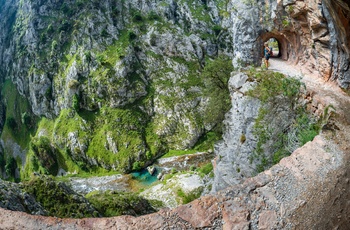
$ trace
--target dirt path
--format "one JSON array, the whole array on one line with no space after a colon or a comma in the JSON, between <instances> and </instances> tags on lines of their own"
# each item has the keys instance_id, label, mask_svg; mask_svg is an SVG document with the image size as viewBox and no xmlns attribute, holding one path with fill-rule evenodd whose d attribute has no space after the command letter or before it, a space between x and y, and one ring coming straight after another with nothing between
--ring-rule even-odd
<instances>
[{"instance_id":1,"label":"dirt path","mask_svg":"<svg viewBox=\"0 0 350 230\"><path fill-rule=\"evenodd\" d=\"M327 82L310 74L303 74L300 68L278 59L272 59L270 70L281 72L292 77L299 77L305 84L309 95L304 99L309 101L312 110L322 110L331 105L335 110L335 115L328 120L327 127L311 142L296 150L292 155L281 160L281 162L270 169L240 184L221 191L217 194L205 196L186 205L180 206L173 210L165 209L153 214L139 217L123 216L107 218L63 219L52 217L34 216L24 213L0 209L0 229L121 229L239 229L348 229L350 212L350 193L348 192L350 171L349 167L350 133L350 96L344 92L333 82Z\"/></svg>"},{"instance_id":2,"label":"dirt path","mask_svg":"<svg viewBox=\"0 0 350 230\"><path fill-rule=\"evenodd\" d=\"M328 106L333 106L337 113L345 119L345 123L350 124L350 114L347 112L350 111L350 95L346 94L342 89L340 89L336 82L327 81L317 76L317 72L311 73L308 72L299 66L292 65L287 62L280 59L275 58L271 58L269 70L282 73L288 76L297 78L301 80L306 86L307 90L313 98L313 104L316 108Z\"/></svg>"}]
</instances>

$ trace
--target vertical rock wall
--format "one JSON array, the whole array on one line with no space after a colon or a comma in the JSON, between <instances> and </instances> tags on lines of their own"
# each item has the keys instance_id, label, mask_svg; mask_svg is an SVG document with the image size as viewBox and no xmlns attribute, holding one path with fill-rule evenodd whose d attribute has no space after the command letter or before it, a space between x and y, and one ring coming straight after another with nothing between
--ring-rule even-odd
<instances>
[{"instance_id":1,"label":"vertical rock wall","mask_svg":"<svg viewBox=\"0 0 350 230\"><path fill-rule=\"evenodd\" d=\"M274 38L278 41L280 46L281 58L295 64L298 64L304 68L306 73L317 73L319 77L329 80L337 81L342 88L348 88L350 80L349 58L350 50L349 34L350 28L349 21L350 14L349 1L310 0L302 1L291 0L267 1L244 1L232 0L233 9L231 17L233 18L232 32L233 36L233 42L235 54L234 63L246 65L251 63L260 64L263 56L263 43L269 39Z\"/></svg>"}]
</instances>

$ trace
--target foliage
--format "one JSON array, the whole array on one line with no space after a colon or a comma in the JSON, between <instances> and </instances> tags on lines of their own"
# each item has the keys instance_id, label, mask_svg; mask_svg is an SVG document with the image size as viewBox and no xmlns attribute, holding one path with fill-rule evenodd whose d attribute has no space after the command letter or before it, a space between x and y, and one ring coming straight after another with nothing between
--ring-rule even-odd
<instances>
[{"instance_id":1,"label":"foliage","mask_svg":"<svg viewBox=\"0 0 350 230\"><path fill-rule=\"evenodd\" d=\"M74 94L72 101L72 107L73 107L75 111L79 112L80 108L79 101L79 96L76 94Z\"/></svg>"},{"instance_id":2,"label":"foliage","mask_svg":"<svg viewBox=\"0 0 350 230\"><path fill-rule=\"evenodd\" d=\"M201 187L197 189L188 193L184 192L180 187L177 191L177 196L181 199L181 203L183 204L187 204L196 199L200 197L201 193L203 192L203 188Z\"/></svg>"},{"instance_id":3,"label":"foliage","mask_svg":"<svg viewBox=\"0 0 350 230\"><path fill-rule=\"evenodd\" d=\"M197 171L201 174L207 175L213 171L213 166L211 162L210 162L206 164L197 169Z\"/></svg>"},{"instance_id":4,"label":"foliage","mask_svg":"<svg viewBox=\"0 0 350 230\"><path fill-rule=\"evenodd\" d=\"M40 176L42 177L35 177L29 181L23 183L24 189L28 193L33 195L40 204L47 210L49 215L58 217L63 218L71 217L75 218L90 217L98 217L99 213L92 208L86 199L77 194L66 185L62 182L56 182L50 177Z\"/></svg>"},{"instance_id":5,"label":"foliage","mask_svg":"<svg viewBox=\"0 0 350 230\"><path fill-rule=\"evenodd\" d=\"M130 42L136 39L137 37L137 35L132 31L128 31L128 37Z\"/></svg>"},{"instance_id":6,"label":"foliage","mask_svg":"<svg viewBox=\"0 0 350 230\"><path fill-rule=\"evenodd\" d=\"M10 129L11 131L16 132L18 126L16 121L15 118L11 117L9 117L8 119L7 117L6 124Z\"/></svg>"},{"instance_id":7,"label":"foliage","mask_svg":"<svg viewBox=\"0 0 350 230\"><path fill-rule=\"evenodd\" d=\"M289 16L283 16L282 25L283 27L287 27L290 26L290 21L288 17Z\"/></svg>"},{"instance_id":8,"label":"foliage","mask_svg":"<svg viewBox=\"0 0 350 230\"><path fill-rule=\"evenodd\" d=\"M193 154L198 151L194 150L178 150L170 149L166 154L162 156L162 158L166 158L176 156L180 156L189 154Z\"/></svg>"},{"instance_id":9,"label":"foliage","mask_svg":"<svg viewBox=\"0 0 350 230\"><path fill-rule=\"evenodd\" d=\"M147 148L145 141L145 124L143 118L143 114L134 110L124 109L120 109L102 108L101 112L104 116L99 116L94 125L96 128L93 132L92 138L88 148L87 155L98 160L98 162L103 162L106 164L115 164L118 170L125 172L132 170L132 163L138 160L141 161L145 160ZM113 153L111 149L106 149L106 135L107 135L116 142L116 146L118 150L118 154ZM137 160L135 155L137 155L141 158Z\"/></svg>"},{"instance_id":10,"label":"foliage","mask_svg":"<svg viewBox=\"0 0 350 230\"><path fill-rule=\"evenodd\" d=\"M248 73L250 77L255 78L258 83L256 87L247 92L247 95L258 98L263 104L259 111L259 113L254 126L254 132L258 139L256 150L252 157L258 158L260 163L257 167L257 171L260 172L274 164L278 163L283 157L288 156L297 148L303 145L308 141L312 140L319 132L320 128L316 120L301 106L297 104L298 99L300 95L300 90L303 85L299 80L292 78L288 78L283 75L284 74L265 71L257 72L252 68ZM268 109L272 106L280 106L274 100L284 98L289 104L293 117L290 121L290 125L285 130L281 130L277 133L270 128L271 116L270 111L273 109ZM264 145L269 141L273 141L273 143L269 150L269 156L264 153Z\"/></svg>"},{"instance_id":11,"label":"foliage","mask_svg":"<svg viewBox=\"0 0 350 230\"><path fill-rule=\"evenodd\" d=\"M156 12L152 11L148 14L148 20L152 21L154 21L152 20L157 21L161 20L161 18Z\"/></svg>"},{"instance_id":12,"label":"foliage","mask_svg":"<svg viewBox=\"0 0 350 230\"><path fill-rule=\"evenodd\" d=\"M293 78L289 78L285 77L282 73L265 71L257 72L252 68L248 73L249 77L254 77L258 83L256 87L248 91L247 95L257 98L264 103L266 103L281 95L287 97L291 103L292 106L298 98L299 92L300 92L300 88L303 84L298 80Z\"/></svg>"},{"instance_id":13,"label":"foliage","mask_svg":"<svg viewBox=\"0 0 350 230\"><path fill-rule=\"evenodd\" d=\"M212 28L216 36L218 36L220 32L221 32L223 28L219 25L214 25L213 28Z\"/></svg>"},{"instance_id":14,"label":"foliage","mask_svg":"<svg viewBox=\"0 0 350 230\"><path fill-rule=\"evenodd\" d=\"M10 80L6 80L2 85L1 95L6 103L5 102L6 108L6 118L5 125L2 131L1 135L1 139L6 140L10 139L14 141L20 145L22 149L26 148L30 140L30 136L34 131L36 119L34 115L32 114L28 100L24 97L19 94L17 90L15 85ZM12 151L10 150L4 150L7 151Z\"/></svg>"},{"instance_id":15,"label":"foliage","mask_svg":"<svg viewBox=\"0 0 350 230\"><path fill-rule=\"evenodd\" d=\"M49 174L53 175L57 175L58 169L58 165L56 153L57 150L52 146L50 140L46 137L42 136L38 138L33 138L30 144L30 148L34 153L37 158L42 166L46 169Z\"/></svg>"},{"instance_id":16,"label":"foliage","mask_svg":"<svg viewBox=\"0 0 350 230\"><path fill-rule=\"evenodd\" d=\"M220 56L218 58L208 62L204 68L201 75L205 83L205 87L204 94L209 97L209 101L208 106L205 113L207 116L203 118L205 123L214 124L220 124L224 119L224 115L229 109L231 104L228 86L228 81L230 77L230 73L234 70L231 61L228 57Z\"/></svg>"},{"instance_id":17,"label":"foliage","mask_svg":"<svg viewBox=\"0 0 350 230\"><path fill-rule=\"evenodd\" d=\"M5 166L5 170L7 175L11 177L14 177L15 175L15 171L17 167L17 163L14 157L10 157L7 161L7 162Z\"/></svg>"},{"instance_id":18,"label":"foliage","mask_svg":"<svg viewBox=\"0 0 350 230\"><path fill-rule=\"evenodd\" d=\"M135 161L132 166L132 170L135 171L137 171L141 169L143 165L140 161Z\"/></svg>"},{"instance_id":19,"label":"foliage","mask_svg":"<svg viewBox=\"0 0 350 230\"><path fill-rule=\"evenodd\" d=\"M197 142L193 149L199 151L205 151L212 150L214 146L215 142L219 141L222 137L221 136L221 130L217 130L217 129L214 131L210 131L206 133L202 136L200 138Z\"/></svg>"},{"instance_id":20,"label":"foliage","mask_svg":"<svg viewBox=\"0 0 350 230\"><path fill-rule=\"evenodd\" d=\"M144 22L142 21L144 20L143 17L140 12L135 12L133 16L133 21L136 23Z\"/></svg>"},{"instance_id":21,"label":"foliage","mask_svg":"<svg viewBox=\"0 0 350 230\"><path fill-rule=\"evenodd\" d=\"M4 169L4 167L6 163L5 157L2 151L0 151L0 169Z\"/></svg>"},{"instance_id":22,"label":"foliage","mask_svg":"<svg viewBox=\"0 0 350 230\"><path fill-rule=\"evenodd\" d=\"M150 202L143 198L133 193L125 192L108 191L104 192L94 192L86 195L86 197L94 206L104 217L109 217L123 215L130 215L137 216L151 213L156 211L155 210L150 203Z\"/></svg>"}]
</instances>

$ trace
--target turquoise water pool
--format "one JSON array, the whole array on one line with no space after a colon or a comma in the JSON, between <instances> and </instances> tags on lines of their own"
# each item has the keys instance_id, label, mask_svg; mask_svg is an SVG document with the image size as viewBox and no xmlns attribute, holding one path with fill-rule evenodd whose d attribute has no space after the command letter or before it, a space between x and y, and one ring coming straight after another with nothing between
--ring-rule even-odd
<instances>
[{"instance_id":1,"label":"turquoise water pool","mask_svg":"<svg viewBox=\"0 0 350 230\"><path fill-rule=\"evenodd\" d=\"M146 170L148 169L143 169L143 170L131 173L133 179L137 180L138 181L142 184L147 186L152 184L153 183L157 181L157 176L159 172L159 169L156 168L156 170L152 177L152 175L148 174L150 173Z\"/></svg>"}]
</instances>

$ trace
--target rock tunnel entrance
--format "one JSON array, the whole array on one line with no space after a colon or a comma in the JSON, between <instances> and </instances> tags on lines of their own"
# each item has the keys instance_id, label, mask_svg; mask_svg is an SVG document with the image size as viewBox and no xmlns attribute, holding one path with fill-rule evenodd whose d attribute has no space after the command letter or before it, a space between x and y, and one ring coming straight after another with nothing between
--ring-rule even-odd
<instances>
[{"instance_id":1,"label":"rock tunnel entrance","mask_svg":"<svg viewBox=\"0 0 350 230\"><path fill-rule=\"evenodd\" d=\"M263 45L266 41L267 42L269 43L269 47L273 48L274 53L273 57L278 58L285 60L289 60L291 52L293 54L292 50L298 48L292 46L293 42L289 41L289 39L285 35L281 33L276 33L268 32L263 34L259 36L259 38L261 46L261 52L263 55Z\"/></svg>"}]
</instances>

